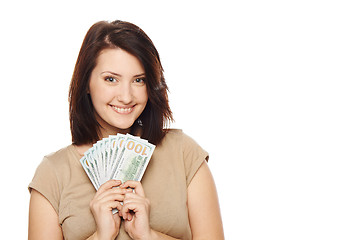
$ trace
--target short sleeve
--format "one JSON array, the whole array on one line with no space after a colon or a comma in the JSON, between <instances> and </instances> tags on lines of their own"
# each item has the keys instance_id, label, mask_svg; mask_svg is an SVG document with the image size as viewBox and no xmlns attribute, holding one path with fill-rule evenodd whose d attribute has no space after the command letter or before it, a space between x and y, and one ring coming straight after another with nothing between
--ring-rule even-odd
<instances>
[{"instance_id":1,"label":"short sleeve","mask_svg":"<svg viewBox=\"0 0 360 240\"><path fill-rule=\"evenodd\" d=\"M57 213L59 214L59 205L60 193L59 182L55 170L55 166L51 163L47 157L44 157L43 161L39 165L31 182L28 187L30 192L33 189L37 190L40 193L49 201Z\"/></svg>"},{"instance_id":2,"label":"short sleeve","mask_svg":"<svg viewBox=\"0 0 360 240\"><path fill-rule=\"evenodd\" d=\"M209 156L207 152L195 141L191 138L185 134L183 136L183 154L185 167L186 179L186 183L188 187L195 174L205 160L208 161Z\"/></svg>"}]
</instances>

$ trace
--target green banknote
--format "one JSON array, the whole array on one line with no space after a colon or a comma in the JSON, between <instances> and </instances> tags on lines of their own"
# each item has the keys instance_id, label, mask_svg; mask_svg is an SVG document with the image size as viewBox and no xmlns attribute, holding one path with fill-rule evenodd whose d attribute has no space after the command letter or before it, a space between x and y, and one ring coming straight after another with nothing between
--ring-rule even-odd
<instances>
[{"instance_id":1,"label":"green banknote","mask_svg":"<svg viewBox=\"0 0 360 240\"><path fill-rule=\"evenodd\" d=\"M92 148L85 152L84 157L80 158L80 162L85 171L96 190L105 182L111 179L118 179L124 181L131 180L140 181L144 173L156 146L139 137L130 135L117 134L116 136L110 136L101 140L94 144Z\"/></svg>"}]
</instances>

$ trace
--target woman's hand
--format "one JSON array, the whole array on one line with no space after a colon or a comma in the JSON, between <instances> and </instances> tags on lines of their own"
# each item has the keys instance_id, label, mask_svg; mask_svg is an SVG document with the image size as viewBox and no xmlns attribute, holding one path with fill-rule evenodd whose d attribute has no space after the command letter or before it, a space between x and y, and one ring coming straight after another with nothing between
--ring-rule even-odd
<instances>
[{"instance_id":1,"label":"woman's hand","mask_svg":"<svg viewBox=\"0 0 360 240\"><path fill-rule=\"evenodd\" d=\"M110 180L105 183L101 185L94 197L90 203L90 208L94 217L97 227L97 231L95 234L98 239L114 239L118 235L121 221L120 217L118 213L114 214L112 213L112 209L116 208L120 212L122 208L121 203L124 199L126 193L132 192L132 190L124 188L119 188L121 181L117 180Z\"/></svg>"},{"instance_id":2,"label":"woman's hand","mask_svg":"<svg viewBox=\"0 0 360 240\"><path fill-rule=\"evenodd\" d=\"M133 239L149 239L152 232L149 221L150 211L150 201L146 197L142 186L140 182L136 181L127 181L119 187L122 189L130 188L134 190L129 193L126 193L123 201L123 205L120 213L119 214L123 217L125 230L129 235Z\"/></svg>"}]
</instances>

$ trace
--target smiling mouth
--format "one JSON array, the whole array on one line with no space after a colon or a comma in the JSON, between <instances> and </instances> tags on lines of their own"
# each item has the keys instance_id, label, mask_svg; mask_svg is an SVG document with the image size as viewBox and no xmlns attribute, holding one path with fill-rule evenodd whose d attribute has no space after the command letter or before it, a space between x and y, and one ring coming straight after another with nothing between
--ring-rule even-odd
<instances>
[{"instance_id":1,"label":"smiling mouth","mask_svg":"<svg viewBox=\"0 0 360 240\"><path fill-rule=\"evenodd\" d=\"M135 106L136 105L134 105L130 107L124 107L126 108L121 107L117 107L113 105L110 105L112 108L113 109L118 113L122 114L126 114L131 113Z\"/></svg>"}]
</instances>

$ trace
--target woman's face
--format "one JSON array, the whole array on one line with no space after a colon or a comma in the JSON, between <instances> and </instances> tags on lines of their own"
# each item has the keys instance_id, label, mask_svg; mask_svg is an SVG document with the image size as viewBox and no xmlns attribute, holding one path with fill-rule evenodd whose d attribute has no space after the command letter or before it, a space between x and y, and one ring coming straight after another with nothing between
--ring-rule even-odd
<instances>
[{"instance_id":1,"label":"woman's face","mask_svg":"<svg viewBox=\"0 0 360 240\"><path fill-rule=\"evenodd\" d=\"M131 127L143 111L147 103L148 98L145 81L145 72L143 67L139 60L134 56L119 48L114 49L106 49L101 52L97 59L97 64L93 70L90 78L89 87L89 91L96 114L96 118L103 128L102 137L119 132L125 133L129 132Z\"/></svg>"}]
</instances>

